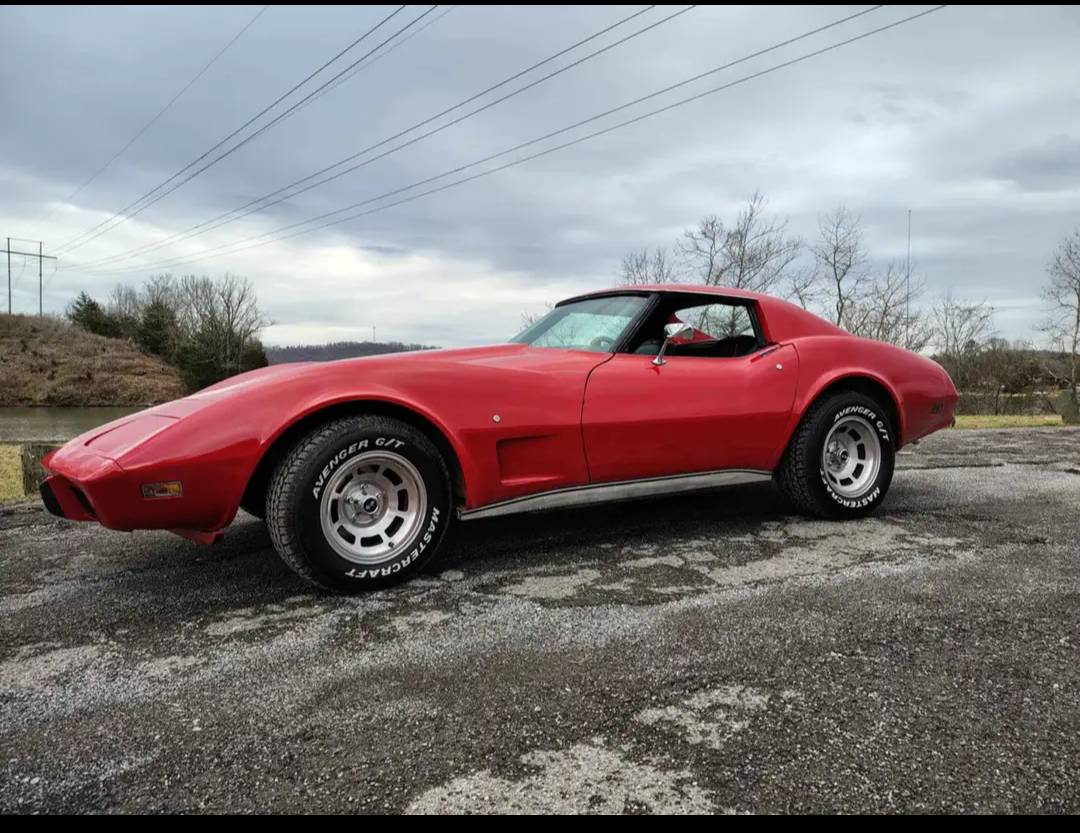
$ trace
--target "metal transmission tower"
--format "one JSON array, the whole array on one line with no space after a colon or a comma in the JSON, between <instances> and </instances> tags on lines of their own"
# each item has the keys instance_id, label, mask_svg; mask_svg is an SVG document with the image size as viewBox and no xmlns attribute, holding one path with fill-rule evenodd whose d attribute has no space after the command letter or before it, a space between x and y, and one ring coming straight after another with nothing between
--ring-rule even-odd
<instances>
[{"instance_id":1,"label":"metal transmission tower","mask_svg":"<svg viewBox=\"0 0 1080 833\"><path fill-rule=\"evenodd\" d=\"M0 249L0 254L5 254L7 259L7 283L8 307L7 311L9 315L13 313L12 302L11 255L18 255L27 258L34 258L38 259L39 273L39 316L43 315L43 260L50 260L57 261L56 257L43 255L43 242L8 237L5 251ZM11 245L13 239L21 243L37 243L39 249L38 253L17 250L13 250Z\"/></svg>"}]
</instances>

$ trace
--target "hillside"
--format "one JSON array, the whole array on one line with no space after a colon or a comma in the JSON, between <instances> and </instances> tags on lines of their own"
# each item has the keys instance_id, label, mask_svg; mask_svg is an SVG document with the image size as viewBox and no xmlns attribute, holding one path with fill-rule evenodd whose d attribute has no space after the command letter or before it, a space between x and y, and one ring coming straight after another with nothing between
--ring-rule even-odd
<instances>
[{"instance_id":1,"label":"hillside","mask_svg":"<svg viewBox=\"0 0 1080 833\"><path fill-rule=\"evenodd\" d=\"M349 341L318 345L302 345L278 347L265 347L265 353L270 364L280 364L289 362L312 361L324 361L420 350L435 349L431 346L393 342L353 342Z\"/></svg>"},{"instance_id":2,"label":"hillside","mask_svg":"<svg viewBox=\"0 0 1080 833\"><path fill-rule=\"evenodd\" d=\"M159 403L186 395L186 390L178 371L158 358L145 354L128 341L94 335L56 318L4 314L0 319L0 406L139 406Z\"/></svg>"}]
</instances>

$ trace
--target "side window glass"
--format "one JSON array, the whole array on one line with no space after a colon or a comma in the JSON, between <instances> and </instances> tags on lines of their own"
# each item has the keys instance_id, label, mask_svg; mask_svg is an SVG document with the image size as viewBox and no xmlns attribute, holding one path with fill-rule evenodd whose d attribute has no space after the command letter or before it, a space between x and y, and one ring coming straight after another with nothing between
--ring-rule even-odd
<instances>
[{"instance_id":1,"label":"side window glass","mask_svg":"<svg viewBox=\"0 0 1080 833\"><path fill-rule=\"evenodd\" d=\"M691 324L695 329L695 339L700 340L704 338L716 340L744 337L756 337L752 321L746 306L727 304L708 304L677 310L676 317L681 321Z\"/></svg>"}]
</instances>

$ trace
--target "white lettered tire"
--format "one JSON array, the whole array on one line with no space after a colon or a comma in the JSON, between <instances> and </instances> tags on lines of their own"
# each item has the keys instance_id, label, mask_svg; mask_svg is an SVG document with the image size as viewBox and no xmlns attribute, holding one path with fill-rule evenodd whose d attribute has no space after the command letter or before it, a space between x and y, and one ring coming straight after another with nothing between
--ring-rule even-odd
<instances>
[{"instance_id":1,"label":"white lettered tire","mask_svg":"<svg viewBox=\"0 0 1080 833\"><path fill-rule=\"evenodd\" d=\"M799 511L820 517L841 519L861 517L873 511L883 500L890 486L894 468L896 432L882 406L866 395L852 391L840 391L813 404L804 417L789 443L776 478L783 492Z\"/></svg>"},{"instance_id":2,"label":"white lettered tire","mask_svg":"<svg viewBox=\"0 0 1080 833\"><path fill-rule=\"evenodd\" d=\"M346 592L356 592L386 586L415 576L435 557L450 523L451 489L447 467L437 449L423 433L405 422L380 416L351 416L326 423L307 435L280 461L271 479L266 502L266 521L274 547L285 562L302 577L319 586Z\"/></svg>"}]
</instances>

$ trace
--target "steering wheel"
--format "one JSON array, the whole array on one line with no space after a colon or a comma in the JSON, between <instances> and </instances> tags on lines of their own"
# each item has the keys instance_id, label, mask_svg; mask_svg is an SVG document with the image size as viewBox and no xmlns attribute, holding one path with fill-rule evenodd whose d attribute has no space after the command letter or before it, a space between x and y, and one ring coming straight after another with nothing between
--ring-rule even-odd
<instances>
[{"instance_id":1,"label":"steering wheel","mask_svg":"<svg viewBox=\"0 0 1080 833\"><path fill-rule=\"evenodd\" d=\"M590 348L599 351L610 351L614 344L614 339L606 336L598 336L590 342Z\"/></svg>"}]
</instances>

